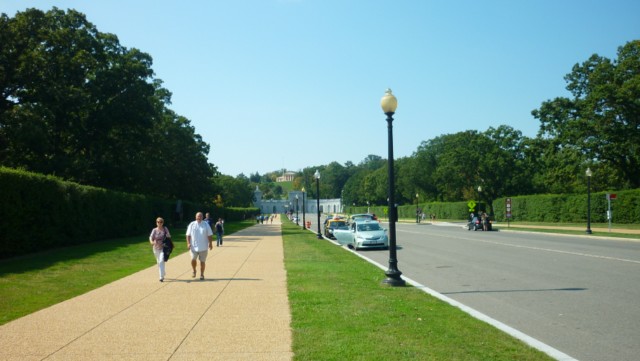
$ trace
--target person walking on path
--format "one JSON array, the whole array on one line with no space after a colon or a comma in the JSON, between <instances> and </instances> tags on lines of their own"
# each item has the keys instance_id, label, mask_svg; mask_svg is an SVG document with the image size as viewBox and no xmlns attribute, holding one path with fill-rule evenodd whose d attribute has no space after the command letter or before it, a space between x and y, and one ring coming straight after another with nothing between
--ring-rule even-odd
<instances>
[{"instance_id":1,"label":"person walking on path","mask_svg":"<svg viewBox=\"0 0 640 361\"><path fill-rule=\"evenodd\" d=\"M157 262L159 270L159 281L163 282L165 274L166 274L165 269L164 251L163 250L165 237L166 238L171 236L168 229L164 225L164 219L159 216L156 220L156 228L153 228L149 237L150 245L151 243L153 251Z\"/></svg>"},{"instance_id":2,"label":"person walking on path","mask_svg":"<svg viewBox=\"0 0 640 361\"><path fill-rule=\"evenodd\" d=\"M217 241L217 245L218 247L222 246L223 242L224 227L222 218L218 218L218 220L216 224L215 225L215 229Z\"/></svg>"},{"instance_id":3,"label":"person walking on path","mask_svg":"<svg viewBox=\"0 0 640 361\"><path fill-rule=\"evenodd\" d=\"M214 226L213 220L210 216L210 214L208 211L205 215L204 221L213 229L213 224Z\"/></svg>"},{"instance_id":4,"label":"person walking on path","mask_svg":"<svg viewBox=\"0 0 640 361\"><path fill-rule=\"evenodd\" d=\"M203 221L203 213L199 211L196 215L196 220L191 222L187 228L186 232L187 246L191 254L191 263L193 271L192 278L196 278L196 272L197 260L200 260L200 280L204 280L204 274L206 263L206 259L208 254L208 250L211 250L213 241L212 237L213 233L211 228L208 223Z\"/></svg>"}]
</instances>

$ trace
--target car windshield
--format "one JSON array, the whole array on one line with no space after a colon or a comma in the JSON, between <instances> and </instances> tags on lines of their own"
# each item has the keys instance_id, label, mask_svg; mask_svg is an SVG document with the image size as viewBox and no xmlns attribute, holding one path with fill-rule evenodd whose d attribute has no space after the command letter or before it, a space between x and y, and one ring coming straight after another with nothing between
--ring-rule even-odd
<instances>
[{"instance_id":1,"label":"car windshield","mask_svg":"<svg viewBox=\"0 0 640 361\"><path fill-rule=\"evenodd\" d=\"M342 221L335 221L330 223L329 227L333 228L337 227L341 227L346 225L346 222Z\"/></svg>"},{"instance_id":2,"label":"car windshield","mask_svg":"<svg viewBox=\"0 0 640 361\"><path fill-rule=\"evenodd\" d=\"M364 224L358 224L357 227L358 231L373 231L380 230L380 225L377 223L368 223Z\"/></svg>"}]
</instances>

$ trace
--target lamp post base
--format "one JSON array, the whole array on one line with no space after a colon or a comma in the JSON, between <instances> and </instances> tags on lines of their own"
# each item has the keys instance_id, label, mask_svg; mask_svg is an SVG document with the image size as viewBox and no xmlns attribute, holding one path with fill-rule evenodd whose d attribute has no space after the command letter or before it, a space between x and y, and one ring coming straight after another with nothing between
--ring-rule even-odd
<instances>
[{"instance_id":1,"label":"lamp post base","mask_svg":"<svg viewBox=\"0 0 640 361\"><path fill-rule=\"evenodd\" d=\"M590 229L586 229L585 233L588 234L592 234L592 230Z\"/></svg>"},{"instance_id":2,"label":"lamp post base","mask_svg":"<svg viewBox=\"0 0 640 361\"><path fill-rule=\"evenodd\" d=\"M383 284L394 287L402 287L406 285L406 283L401 277L402 272L398 270L392 270L390 269L385 272L385 274L387 277L386 279L382 281Z\"/></svg>"},{"instance_id":3,"label":"lamp post base","mask_svg":"<svg viewBox=\"0 0 640 361\"><path fill-rule=\"evenodd\" d=\"M317 239L323 239L322 235L320 234L322 233L317 233Z\"/></svg>"}]
</instances>

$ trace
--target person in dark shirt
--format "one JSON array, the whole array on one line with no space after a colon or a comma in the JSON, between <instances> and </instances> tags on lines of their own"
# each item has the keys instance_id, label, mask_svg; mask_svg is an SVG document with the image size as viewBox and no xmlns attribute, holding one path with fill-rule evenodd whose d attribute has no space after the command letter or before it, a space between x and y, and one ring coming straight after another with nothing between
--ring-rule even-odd
<instances>
[{"instance_id":1,"label":"person in dark shirt","mask_svg":"<svg viewBox=\"0 0 640 361\"><path fill-rule=\"evenodd\" d=\"M217 247L222 246L223 242L224 226L224 222L222 218L218 218L218 220L216 224L215 225L215 229L217 240Z\"/></svg>"}]
</instances>

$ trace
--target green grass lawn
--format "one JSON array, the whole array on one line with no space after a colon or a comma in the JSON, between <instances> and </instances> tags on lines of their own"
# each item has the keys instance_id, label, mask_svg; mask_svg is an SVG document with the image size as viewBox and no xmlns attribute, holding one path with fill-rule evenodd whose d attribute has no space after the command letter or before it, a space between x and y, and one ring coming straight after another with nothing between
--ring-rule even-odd
<instances>
[{"instance_id":1,"label":"green grass lawn","mask_svg":"<svg viewBox=\"0 0 640 361\"><path fill-rule=\"evenodd\" d=\"M154 265L155 261L148 239L148 233L135 237L110 240L57 249L0 261L0 325L33 312L79 295ZM175 246L174 254L186 253L185 228L170 228ZM253 219L243 222L226 222L225 227L226 234L230 234L254 224Z\"/></svg>"},{"instance_id":2,"label":"green grass lawn","mask_svg":"<svg viewBox=\"0 0 640 361\"><path fill-rule=\"evenodd\" d=\"M285 220L283 234L290 303L292 312L293 348L296 360L524 360L551 360L551 358L487 324L413 287L392 288L381 284L385 276L381 270L339 247L316 238L315 234L303 230Z\"/></svg>"},{"instance_id":3,"label":"green grass lawn","mask_svg":"<svg viewBox=\"0 0 640 361\"><path fill-rule=\"evenodd\" d=\"M483 322L411 286L396 288L381 285L385 275L380 269L328 242L317 239L315 234L304 230L285 220L282 230L284 243L289 295L292 315L293 347L296 360L501 360L552 360L547 356ZM45 252L0 262L0 324L81 294L155 264L146 235L136 237L100 242ZM171 229L177 253L185 252L184 229ZM250 220L239 224L228 223L225 227L228 234L255 224Z\"/></svg>"}]
</instances>

